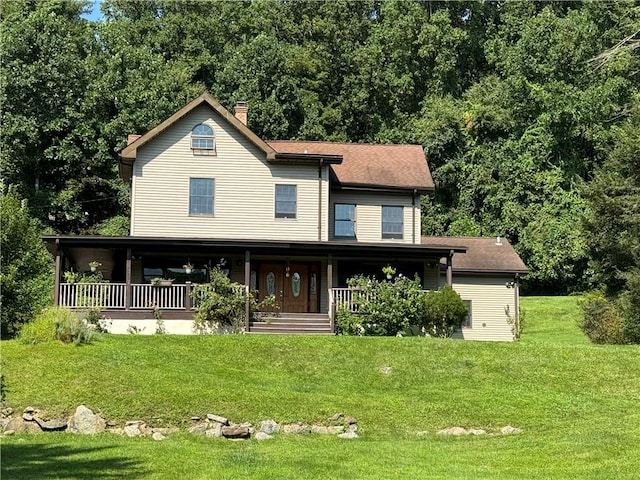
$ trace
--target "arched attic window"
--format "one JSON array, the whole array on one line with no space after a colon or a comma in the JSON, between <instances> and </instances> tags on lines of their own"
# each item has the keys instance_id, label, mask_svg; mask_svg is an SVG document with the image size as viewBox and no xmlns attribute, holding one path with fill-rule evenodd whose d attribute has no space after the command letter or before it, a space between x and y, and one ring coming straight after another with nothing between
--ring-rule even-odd
<instances>
[{"instance_id":1,"label":"arched attic window","mask_svg":"<svg viewBox=\"0 0 640 480\"><path fill-rule=\"evenodd\" d=\"M210 154L215 153L215 140L213 128L205 124L198 124L191 130L191 149L200 153L206 153Z\"/></svg>"}]
</instances>

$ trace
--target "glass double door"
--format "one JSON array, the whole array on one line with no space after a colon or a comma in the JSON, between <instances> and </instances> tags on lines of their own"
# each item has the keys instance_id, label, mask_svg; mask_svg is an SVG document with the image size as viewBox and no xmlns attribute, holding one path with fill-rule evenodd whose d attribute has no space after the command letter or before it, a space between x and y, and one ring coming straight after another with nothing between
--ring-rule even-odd
<instances>
[{"instance_id":1,"label":"glass double door","mask_svg":"<svg viewBox=\"0 0 640 480\"><path fill-rule=\"evenodd\" d=\"M317 310L317 274L315 266L305 263L284 263L275 262L260 264L259 271L258 288L261 300L270 295L274 295L280 311L290 313L305 313Z\"/></svg>"}]
</instances>

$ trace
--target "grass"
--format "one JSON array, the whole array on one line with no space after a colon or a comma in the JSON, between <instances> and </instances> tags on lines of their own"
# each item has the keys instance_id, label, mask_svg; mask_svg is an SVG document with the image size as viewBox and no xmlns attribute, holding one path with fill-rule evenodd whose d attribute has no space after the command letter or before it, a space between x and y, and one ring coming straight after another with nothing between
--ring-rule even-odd
<instances>
[{"instance_id":1,"label":"grass","mask_svg":"<svg viewBox=\"0 0 640 480\"><path fill-rule=\"evenodd\" d=\"M217 413L238 421L319 421L338 411L357 417L362 438L352 441L317 436L297 437L280 436L267 442L231 442L180 434L158 443L147 438L127 439L107 434L88 437L59 434L5 437L2 447L2 478L114 478L118 477L154 479L191 478L475 478L498 479L525 478L636 478L636 460L640 452L640 348L636 346L591 346L576 326L577 313L575 297L535 297L522 299L527 318L520 343L493 343L411 338L295 337L275 336L107 336L91 346L77 347L54 344L34 346L2 341L3 372L8 386L7 403L19 410L28 404L45 409L51 415L69 414L80 402L101 410L105 418L120 421L140 418L155 426L184 423L190 416ZM437 429L457 425L494 430L507 424L525 429L521 435L449 438L434 435ZM380 373L383 366L391 367L391 374ZM430 432L419 438L418 431Z\"/></svg>"}]
</instances>

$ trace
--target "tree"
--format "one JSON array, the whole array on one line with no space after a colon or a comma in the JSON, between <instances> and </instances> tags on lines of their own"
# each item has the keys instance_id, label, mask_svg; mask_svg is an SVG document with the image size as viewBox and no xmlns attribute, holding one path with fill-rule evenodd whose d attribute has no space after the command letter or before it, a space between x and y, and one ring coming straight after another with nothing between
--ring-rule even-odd
<instances>
[{"instance_id":1,"label":"tree","mask_svg":"<svg viewBox=\"0 0 640 480\"><path fill-rule=\"evenodd\" d=\"M599 309L610 313L612 308L622 320L623 328L622 333L626 342L640 343L640 238L640 102L636 107L632 117L619 129L617 146L586 188L584 193L589 207L583 221L583 225L592 264L597 280L604 286L606 299L609 303L608 307ZM605 326L605 316L593 318L594 314L593 309L585 309L585 315L591 323L601 327Z\"/></svg>"},{"instance_id":2,"label":"tree","mask_svg":"<svg viewBox=\"0 0 640 480\"><path fill-rule=\"evenodd\" d=\"M33 316L50 303L53 279L53 262L39 235L38 223L30 217L26 201L20 199L15 188L2 186L2 201L0 205L0 216L2 223L0 238L1 259L0 274L1 332L3 336L14 336L21 325L32 320Z\"/></svg>"}]
</instances>

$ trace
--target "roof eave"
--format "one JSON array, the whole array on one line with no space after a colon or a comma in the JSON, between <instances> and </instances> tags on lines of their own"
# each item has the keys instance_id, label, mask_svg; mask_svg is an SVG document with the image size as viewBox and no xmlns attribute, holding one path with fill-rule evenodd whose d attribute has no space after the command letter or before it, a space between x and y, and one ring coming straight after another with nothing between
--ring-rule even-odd
<instances>
[{"instance_id":1,"label":"roof eave","mask_svg":"<svg viewBox=\"0 0 640 480\"><path fill-rule=\"evenodd\" d=\"M431 193L435 191L434 186L411 186L409 185L405 186L393 185L373 184L365 183L343 182L338 181L335 185L338 189L347 190L367 190L372 191L403 192L408 192L412 193L414 192L422 194Z\"/></svg>"}]
</instances>

